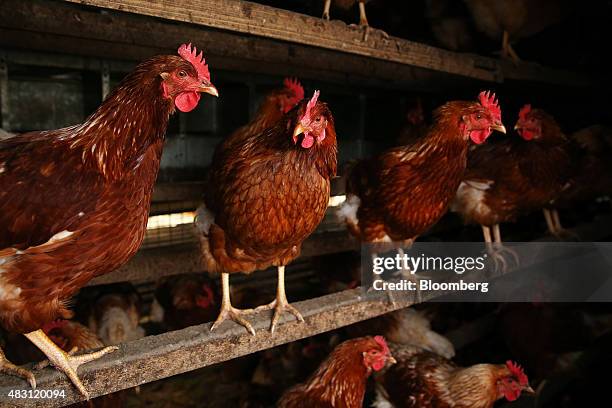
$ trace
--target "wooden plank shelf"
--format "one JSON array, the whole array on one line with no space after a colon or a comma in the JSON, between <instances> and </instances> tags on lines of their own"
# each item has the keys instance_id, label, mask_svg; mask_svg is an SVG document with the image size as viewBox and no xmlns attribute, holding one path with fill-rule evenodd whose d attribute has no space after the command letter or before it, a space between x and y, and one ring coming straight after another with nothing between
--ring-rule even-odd
<instances>
[{"instance_id":1,"label":"wooden plank shelf","mask_svg":"<svg viewBox=\"0 0 612 408\"><path fill-rule=\"evenodd\" d=\"M363 297L361 287L316 298L294 303L306 319L304 324L297 323L292 316L284 315L277 332L273 335L267 330L272 312L262 312L249 317L257 335L252 336L242 327L231 322L223 323L216 332L211 332L209 323L121 344L119 350L84 366L78 372L93 398L218 363L369 319L414 304L414 295L395 297L394 303L387 301L383 294L379 297ZM57 407L77 402L82 399L63 374L48 368L36 373L38 387L42 389L61 389L66 391L66 398L54 400L5 400L6 396L11 389L25 389L28 385L22 380L14 377L0 376L0 396L3 406ZM606 215L572 230L586 240L596 240L602 238L612 224L612 215ZM422 292L422 302L441 296L445 293ZM461 345L472 341L461 334L452 333ZM469 280L478 281L489 275L489 271L483 270L481 276L473 276ZM518 270L509 270L504 275L517 272L536 264L525 264ZM486 330L487 321L482 321L482 327L474 327L474 331Z\"/></svg>"},{"instance_id":2,"label":"wooden plank shelf","mask_svg":"<svg viewBox=\"0 0 612 408\"><path fill-rule=\"evenodd\" d=\"M61 1L39 0L4 0L0 13L0 46L12 49L23 49L108 59L137 61L158 53L173 52L177 44L189 40L205 49L208 62L216 69L274 75L297 75L301 77L347 84L393 89L409 87L414 90L445 91L470 81L501 83L508 79L568 86L588 86L597 82L596 78L525 62L517 66L497 59L470 54L456 53L394 37L387 39L375 31L364 40L363 31L353 29L338 21L327 21L317 18L244 1L230 0L154 0L67 0Z\"/></svg>"},{"instance_id":3,"label":"wooden plank shelf","mask_svg":"<svg viewBox=\"0 0 612 408\"><path fill-rule=\"evenodd\" d=\"M542 67L536 64L523 63L518 66L502 63L498 60L470 54L455 53L434 47L394 37L385 38L379 31L373 30L371 35L364 39L363 31L353 29L339 21L326 21L322 19L245 1L227 0L178 0L65 0L70 2L161 18L244 34L267 38L368 57L380 60L487 81L502 82L505 78L546 82L583 85L590 82L587 78L576 74Z\"/></svg>"},{"instance_id":4,"label":"wooden plank shelf","mask_svg":"<svg viewBox=\"0 0 612 408\"><path fill-rule=\"evenodd\" d=\"M244 328L232 322L223 323L216 331L210 332L210 323L145 338L120 345L120 350L79 368L79 374L92 397L103 395L218 363L328 331L409 306L408 299L398 300L394 305L389 302L362 298L360 288L294 303L306 320L302 325L285 314L281 319L281 323L273 336L268 330L271 314L267 311L248 317L256 331L256 336L249 335ZM0 397L2 406L57 407L80 401L81 397L63 374L51 369L36 372L38 388L66 390L66 398L53 400L4 400L10 389L24 389L28 387L25 381L12 377L0 376Z\"/></svg>"}]
</instances>

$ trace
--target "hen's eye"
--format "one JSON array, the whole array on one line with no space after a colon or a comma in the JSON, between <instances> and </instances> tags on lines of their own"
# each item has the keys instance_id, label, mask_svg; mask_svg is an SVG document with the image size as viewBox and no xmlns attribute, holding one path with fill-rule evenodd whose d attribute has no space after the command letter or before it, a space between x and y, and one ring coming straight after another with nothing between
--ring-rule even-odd
<instances>
[{"instance_id":1,"label":"hen's eye","mask_svg":"<svg viewBox=\"0 0 612 408\"><path fill-rule=\"evenodd\" d=\"M317 117L315 120L315 122L320 123L322 119L321 117Z\"/></svg>"},{"instance_id":2,"label":"hen's eye","mask_svg":"<svg viewBox=\"0 0 612 408\"><path fill-rule=\"evenodd\" d=\"M180 72L179 70L178 76L181 78L183 78L187 76L187 75L186 71L182 70Z\"/></svg>"},{"instance_id":3,"label":"hen's eye","mask_svg":"<svg viewBox=\"0 0 612 408\"><path fill-rule=\"evenodd\" d=\"M477 114L476 117L477 119L481 119L482 117L482 115L481 114Z\"/></svg>"}]
</instances>

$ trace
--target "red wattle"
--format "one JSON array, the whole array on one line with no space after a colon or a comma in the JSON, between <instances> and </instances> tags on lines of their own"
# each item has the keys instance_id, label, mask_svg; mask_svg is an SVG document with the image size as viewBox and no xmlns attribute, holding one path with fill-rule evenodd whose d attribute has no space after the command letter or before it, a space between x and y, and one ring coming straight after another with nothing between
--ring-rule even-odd
<instances>
[{"instance_id":1,"label":"red wattle","mask_svg":"<svg viewBox=\"0 0 612 408\"><path fill-rule=\"evenodd\" d=\"M302 147L307 149L313 146L314 142L314 138L309 134L304 134L304 137L301 144Z\"/></svg>"},{"instance_id":2,"label":"red wattle","mask_svg":"<svg viewBox=\"0 0 612 408\"><path fill-rule=\"evenodd\" d=\"M470 137L475 144L482 144L487 138L490 134L490 131L486 130L476 130L471 132L470 133Z\"/></svg>"},{"instance_id":3,"label":"red wattle","mask_svg":"<svg viewBox=\"0 0 612 408\"><path fill-rule=\"evenodd\" d=\"M197 105L200 98L200 93L191 91L189 92L183 92L178 95L175 99L175 104L178 109L183 112L189 112L193 110Z\"/></svg>"}]
</instances>

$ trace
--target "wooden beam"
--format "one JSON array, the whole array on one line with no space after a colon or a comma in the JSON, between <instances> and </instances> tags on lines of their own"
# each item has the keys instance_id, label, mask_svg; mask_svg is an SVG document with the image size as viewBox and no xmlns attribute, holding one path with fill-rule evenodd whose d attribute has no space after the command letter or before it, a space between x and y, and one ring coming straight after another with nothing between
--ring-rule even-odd
<instances>
[{"instance_id":1,"label":"wooden beam","mask_svg":"<svg viewBox=\"0 0 612 408\"><path fill-rule=\"evenodd\" d=\"M352 29L342 22L325 20L245 1L224 0L64 0L70 2L161 18L218 29L326 49L338 52L358 55L380 60L488 81L503 82L504 77L553 83L561 79L564 86L569 84L584 85L590 83L588 77L564 71L541 67L536 64L523 63L518 66L507 64L500 64L499 60L468 54L456 53L426 45L394 37L387 38L375 31L365 39L361 31Z\"/></svg>"},{"instance_id":2,"label":"wooden beam","mask_svg":"<svg viewBox=\"0 0 612 408\"><path fill-rule=\"evenodd\" d=\"M62 2L54 2L47 0L32 0L25 2L18 0L4 0L0 13L0 45L10 50L21 49L107 59L139 61L156 54L175 53L177 45L188 40L205 49L207 60L214 69L249 73L285 76L291 75L323 81L391 89L401 86L430 91L447 89L465 84L466 78L381 60L299 44L282 42L267 38L246 36L241 33L222 31L191 24L178 24L174 21L157 19L128 13L111 11L103 14L96 10Z\"/></svg>"},{"instance_id":3,"label":"wooden beam","mask_svg":"<svg viewBox=\"0 0 612 408\"><path fill-rule=\"evenodd\" d=\"M459 54L396 38L387 39L375 34L364 41L361 32L336 21L328 22L321 19L250 3L232 0L174 1L117 1L93 0L68 2L103 7L112 11L102 14L95 10L64 2L45 0L4 0L0 12L0 46L12 49L24 49L110 59L138 61L155 54L174 52L177 44L189 40L204 48L210 64L217 69L274 75L295 75L306 78L356 85L392 89L400 87L432 92L452 89L476 80L496 82L509 78L567 85L585 85L596 81L569 72L549 69L533 64L523 63L517 67L502 63L498 60L469 54Z\"/></svg>"},{"instance_id":4,"label":"wooden beam","mask_svg":"<svg viewBox=\"0 0 612 408\"><path fill-rule=\"evenodd\" d=\"M396 297L394 304L379 297L365 297L360 288L295 303L307 322L303 324L295 322L291 316L286 315L281 318L281 325L275 334L271 335L267 329L270 322L270 312L261 312L249 318L257 334L252 336L242 327L230 322L223 323L217 331L211 333L209 323L121 344L118 351L82 367L79 373L92 397L103 395L214 364L335 329L384 314L414 304L414 294ZM26 382L16 377L0 376L0 396L3 406L56 407L80 401L81 397L63 375L55 370L47 369L36 373L39 388L65 390L67 398L52 400L7 400L9 390L28 388ZM584 240L594 238L583 234L593 233L599 237L612 221L612 214L595 220L592 224L575 228L574 232L582 232ZM455 279L466 279L474 282L483 280L491 272L484 270L472 276L457 275ZM426 291L421 293L422 301L427 301L447 293ZM520 268L529 268L547 259L538 259L527 263ZM517 272L510 270L502 275Z\"/></svg>"},{"instance_id":5,"label":"wooden beam","mask_svg":"<svg viewBox=\"0 0 612 408\"><path fill-rule=\"evenodd\" d=\"M92 397L100 396L225 361L352 324L410 305L408 299L398 299L395 304L383 301L362 298L361 289L353 289L293 304L301 311L306 323L298 323L287 315L282 316L280 326L273 336L268 330L271 316L269 312L258 313L249 318L256 332L255 336L248 334L244 328L232 322L223 323L216 331L210 332L210 323L145 338L120 345L120 350L79 368L79 375ZM81 397L64 375L55 370L47 369L35 373L39 389L66 390L66 398L38 400L9 400L6 396L11 389L25 389L29 387L25 381L14 377L0 376L0 395L2 406L57 407L81 401Z\"/></svg>"}]
</instances>

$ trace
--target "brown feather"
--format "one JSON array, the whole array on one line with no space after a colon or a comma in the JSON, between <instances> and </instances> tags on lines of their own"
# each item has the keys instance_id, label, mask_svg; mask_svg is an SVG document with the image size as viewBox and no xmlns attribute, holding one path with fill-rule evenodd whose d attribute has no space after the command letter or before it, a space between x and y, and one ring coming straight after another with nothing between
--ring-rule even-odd
<instances>
[{"instance_id":1,"label":"brown feather","mask_svg":"<svg viewBox=\"0 0 612 408\"><path fill-rule=\"evenodd\" d=\"M241 143L227 142L223 144L232 148L220 151L211 167L209 183L205 198L206 208L214 214L207 217L214 219L209 231L200 230L200 239L205 268L211 272L250 272L272 266L286 265L299 255L301 244L314 230L323 218L328 205L330 190L330 178L336 174L336 136L332 116L326 105L320 102L316 106L316 114L321 114L328 119L326 138L309 149L305 149L293 143L292 136L298 116L304 111L307 102L306 99L273 126L260 133L232 135L239 139Z\"/></svg>"},{"instance_id":2,"label":"brown feather","mask_svg":"<svg viewBox=\"0 0 612 408\"><path fill-rule=\"evenodd\" d=\"M7 330L19 332L31 332L58 318L71 316L64 304L75 292L93 277L110 272L126 262L137 250L144 236L153 185L157 175L169 115L175 110L171 100L162 96L160 73L176 69L195 70L192 66L180 57L160 56L144 61L130 73L104 102L83 124L57 130L28 133L0 142L0 160L3 170L0 176L0 320Z\"/></svg>"}]
</instances>

